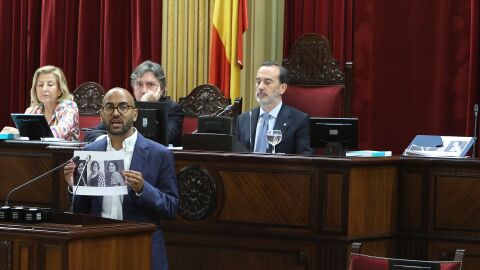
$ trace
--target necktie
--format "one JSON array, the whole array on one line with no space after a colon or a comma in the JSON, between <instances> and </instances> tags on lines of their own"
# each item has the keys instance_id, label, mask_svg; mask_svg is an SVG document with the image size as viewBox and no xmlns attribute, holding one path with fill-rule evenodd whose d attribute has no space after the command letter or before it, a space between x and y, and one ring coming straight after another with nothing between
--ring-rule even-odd
<instances>
[{"instance_id":1,"label":"necktie","mask_svg":"<svg viewBox=\"0 0 480 270\"><path fill-rule=\"evenodd\" d=\"M268 129L268 123L270 115L268 113L264 113L261 117L263 121L263 122L258 133L256 144L256 152L262 153L266 153L267 147L268 145L266 137Z\"/></svg>"}]
</instances>

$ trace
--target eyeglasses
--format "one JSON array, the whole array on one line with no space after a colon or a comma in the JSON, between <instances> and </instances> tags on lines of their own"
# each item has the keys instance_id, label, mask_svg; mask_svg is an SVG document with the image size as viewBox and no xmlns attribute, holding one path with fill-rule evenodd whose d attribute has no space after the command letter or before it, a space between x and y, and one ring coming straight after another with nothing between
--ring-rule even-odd
<instances>
[{"instance_id":1,"label":"eyeglasses","mask_svg":"<svg viewBox=\"0 0 480 270\"><path fill-rule=\"evenodd\" d=\"M121 103L116 106L110 103L106 103L101 109L104 113L108 114L112 114L116 108L120 113L124 114L128 112L130 108L134 109L136 108L126 103Z\"/></svg>"},{"instance_id":2,"label":"eyeglasses","mask_svg":"<svg viewBox=\"0 0 480 270\"><path fill-rule=\"evenodd\" d=\"M139 81L135 81L134 86L140 88L144 87L144 86L148 89L153 89L157 87L157 84L154 82L147 82Z\"/></svg>"}]
</instances>

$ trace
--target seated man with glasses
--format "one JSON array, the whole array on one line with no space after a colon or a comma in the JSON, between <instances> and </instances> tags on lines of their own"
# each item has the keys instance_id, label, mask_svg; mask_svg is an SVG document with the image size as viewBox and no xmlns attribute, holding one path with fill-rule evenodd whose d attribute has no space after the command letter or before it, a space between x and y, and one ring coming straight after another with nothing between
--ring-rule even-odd
<instances>
[{"instance_id":1,"label":"seated man with glasses","mask_svg":"<svg viewBox=\"0 0 480 270\"><path fill-rule=\"evenodd\" d=\"M143 137L132 125L138 115L132 95L126 90L121 88L115 88L106 93L100 113L103 121L109 129L106 137L86 145L83 150L90 151L125 151L125 170L121 172L126 184L130 187L127 195L101 196L77 196L73 206L74 212L83 213L114 219L142 222L148 222L156 225L156 231L152 234L151 246L151 269L168 269L167 259L163 234L160 225L160 219L165 218L174 218L177 212L179 200L174 161L174 157L172 151L162 145ZM64 174L67 184L72 188L75 169L75 163L71 162L64 168Z\"/></svg>"},{"instance_id":2,"label":"seated man with glasses","mask_svg":"<svg viewBox=\"0 0 480 270\"><path fill-rule=\"evenodd\" d=\"M166 97L166 78L163 68L157 63L148 60L145 61L135 68L131 75L131 84L135 98L138 101L156 102L161 101L168 102L169 106L168 121L168 132L169 144L176 146L181 146L182 126L184 117L182 108L176 103ZM101 123L92 130L87 132L84 139L85 142L91 142L96 140L100 136L106 134L106 126L102 123Z\"/></svg>"}]
</instances>

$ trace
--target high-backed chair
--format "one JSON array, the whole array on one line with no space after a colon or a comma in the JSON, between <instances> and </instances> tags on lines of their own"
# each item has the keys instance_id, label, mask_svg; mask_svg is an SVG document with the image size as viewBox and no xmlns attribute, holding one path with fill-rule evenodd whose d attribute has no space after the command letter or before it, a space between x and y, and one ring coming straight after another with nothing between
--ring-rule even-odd
<instances>
[{"instance_id":1,"label":"high-backed chair","mask_svg":"<svg viewBox=\"0 0 480 270\"><path fill-rule=\"evenodd\" d=\"M92 128L99 124L101 120L99 112L102 106L102 101L105 94L102 86L97 83L93 82L85 82L77 87L73 93L74 97L74 101L76 102L79 109L79 124L81 129L85 129ZM80 139L83 140L83 130L80 135Z\"/></svg>"},{"instance_id":2,"label":"high-backed chair","mask_svg":"<svg viewBox=\"0 0 480 270\"><path fill-rule=\"evenodd\" d=\"M197 117L204 115L214 115L222 113L222 115L234 117L241 113L242 109L242 97L236 99L230 110L231 99L224 97L218 87L208 84L203 84L196 87L185 97L179 98L179 104L182 108L185 116L182 130L183 134L189 134L197 129ZM221 112L226 109L225 113Z\"/></svg>"},{"instance_id":3,"label":"high-backed chair","mask_svg":"<svg viewBox=\"0 0 480 270\"><path fill-rule=\"evenodd\" d=\"M462 270L462 263L465 251L464 249L457 249L453 261L429 261L413 260L401 259L364 255L360 253L361 247L361 243L352 243L352 252L350 255L349 265L348 270Z\"/></svg>"},{"instance_id":4,"label":"high-backed chair","mask_svg":"<svg viewBox=\"0 0 480 270\"><path fill-rule=\"evenodd\" d=\"M341 70L339 62L333 57L328 39L318 34L306 34L298 39L293 46L291 54L287 58L283 60L282 65L289 70L290 81L287 89L282 98L283 102L289 105L307 113L311 116L334 117L351 116L351 104L353 88L353 65L350 61L345 64L345 72Z\"/></svg>"}]
</instances>

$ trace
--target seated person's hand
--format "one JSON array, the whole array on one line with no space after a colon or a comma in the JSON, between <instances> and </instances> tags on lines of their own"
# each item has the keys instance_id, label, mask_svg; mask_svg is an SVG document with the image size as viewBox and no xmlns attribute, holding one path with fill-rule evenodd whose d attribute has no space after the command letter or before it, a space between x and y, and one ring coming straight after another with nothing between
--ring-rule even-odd
<instances>
[{"instance_id":1,"label":"seated person's hand","mask_svg":"<svg viewBox=\"0 0 480 270\"><path fill-rule=\"evenodd\" d=\"M6 126L2 129L1 133L14 134L19 134L19 133L18 129L14 128L15 127Z\"/></svg>"},{"instance_id":2,"label":"seated person's hand","mask_svg":"<svg viewBox=\"0 0 480 270\"><path fill-rule=\"evenodd\" d=\"M140 101L149 102L156 102L160 100L161 94L162 92L160 86L158 86L155 91L148 90L143 96L142 96Z\"/></svg>"},{"instance_id":3,"label":"seated person's hand","mask_svg":"<svg viewBox=\"0 0 480 270\"><path fill-rule=\"evenodd\" d=\"M34 107L30 107L26 109L25 113L28 114L43 114L42 110L40 106L32 106Z\"/></svg>"},{"instance_id":4,"label":"seated person's hand","mask_svg":"<svg viewBox=\"0 0 480 270\"><path fill-rule=\"evenodd\" d=\"M64 168L64 176L66 181L69 186L73 186L73 177L76 166L74 162L72 161L70 161Z\"/></svg>"}]
</instances>

